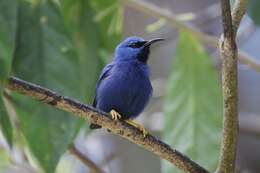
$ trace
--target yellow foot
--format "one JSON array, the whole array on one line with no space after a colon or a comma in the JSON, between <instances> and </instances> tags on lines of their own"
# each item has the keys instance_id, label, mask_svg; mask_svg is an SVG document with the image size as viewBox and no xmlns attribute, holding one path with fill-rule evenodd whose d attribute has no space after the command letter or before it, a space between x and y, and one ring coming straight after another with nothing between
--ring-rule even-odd
<instances>
[{"instance_id":1,"label":"yellow foot","mask_svg":"<svg viewBox=\"0 0 260 173\"><path fill-rule=\"evenodd\" d=\"M146 137L148 133L148 132L142 125L135 122L131 120L125 120L127 123L137 128L142 132L144 137Z\"/></svg>"},{"instance_id":2,"label":"yellow foot","mask_svg":"<svg viewBox=\"0 0 260 173\"><path fill-rule=\"evenodd\" d=\"M113 120L117 120L121 119L121 115L119 113L112 109L110 112L111 115Z\"/></svg>"}]
</instances>

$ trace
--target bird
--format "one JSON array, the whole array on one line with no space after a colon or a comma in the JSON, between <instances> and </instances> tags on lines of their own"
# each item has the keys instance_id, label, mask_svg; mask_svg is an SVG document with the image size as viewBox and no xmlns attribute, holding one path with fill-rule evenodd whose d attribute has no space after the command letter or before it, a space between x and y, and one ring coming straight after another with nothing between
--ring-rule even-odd
<instances>
[{"instance_id":1,"label":"bird","mask_svg":"<svg viewBox=\"0 0 260 173\"><path fill-rule=\"evenodd\" d=\"M150 46L155 43L165 39L159 38L152 39L150 40L146 40L140 37L135 36L131 36L122 41L115 49L114 56L111 62L104 67L100 74L98 81L96 85L96 94L93 103L93 107L103 111L111 114L112 119L116 121L119 120L124 120L129 124L139 129L143 133L144 137L148 134L147 130L141 125L133 121L144 109L152 95L153 90L150 79L150 73L149 67L147 63L149 58L150 50ZM102 128L100 125L94 124L90 124L90 129L95 129Z\"/></svg>"}]
</instances>

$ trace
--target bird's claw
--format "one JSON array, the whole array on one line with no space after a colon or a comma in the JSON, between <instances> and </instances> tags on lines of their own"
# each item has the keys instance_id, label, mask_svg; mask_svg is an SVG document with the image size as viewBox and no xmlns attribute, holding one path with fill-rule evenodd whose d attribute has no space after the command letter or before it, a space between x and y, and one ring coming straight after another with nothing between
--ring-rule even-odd
<instances>
[{"instance_id":1,"label":"bird's claw","mask_svg":"<svg viewBox=\"0 0 260 173\"><path fill-rule=\"evenodd\" d=\"M111 115L113 120L117 121L117 120L121 119L122 116L117 112L116 111L112 109L110 112Z\"/></svg>"},{"instance_id":2,"label":"bird's claw","mask_svg":"<svg viewBox=\"0 0 260 173\"><path fill-rule=\"evenodd\" d=\"M146 137L148 133L148 131L141 125L131 120L126 120L127 123L137 128L143 133L143 137ZM111 115L113 120L117 121L118 120L122 118L122 116L116 111L112 109L110 112Z\"/></svg>"},{"instance_id":3,"label":"bird's claw","mask_svg":"<svg viewBox=\"0 0 260 173\"><path fill-rule=\"evenodd\" d=\"M144 128L145 127L131 120L126 120L127 123L137 128L143 133L143 137L146 137L148 135L148 131Z\"/></svg>"},{"instance_id":4,"label":"bird's claw","mask_svg":"<svg viewBox=\"0 0 260 173\"><path fill-rule=\"evenodd\" d=\"M148 131L142 126L138 128L140 129L139 130L143 133L143 137L146 137L148 135Z\"/></svg>"}]
</instances>

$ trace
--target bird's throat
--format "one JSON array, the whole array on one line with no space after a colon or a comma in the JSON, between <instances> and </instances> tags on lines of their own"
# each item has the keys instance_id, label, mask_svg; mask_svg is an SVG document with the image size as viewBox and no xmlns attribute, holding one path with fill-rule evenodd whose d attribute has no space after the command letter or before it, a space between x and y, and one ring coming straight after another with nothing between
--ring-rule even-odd
<instances>
[{"instance_id":1,"label":"bird's throat","mask_svg":"<svg viewBox=\"0 0 260 173\"><path fill-rule=\"evenodd\" d=\"M146 47L142 50L144 51L141 51L140 55L139 53L137 59L142 62L144 63L148 63L146 62L148 61L150 52L149 47Z\"/></svg>"}]
</instances>

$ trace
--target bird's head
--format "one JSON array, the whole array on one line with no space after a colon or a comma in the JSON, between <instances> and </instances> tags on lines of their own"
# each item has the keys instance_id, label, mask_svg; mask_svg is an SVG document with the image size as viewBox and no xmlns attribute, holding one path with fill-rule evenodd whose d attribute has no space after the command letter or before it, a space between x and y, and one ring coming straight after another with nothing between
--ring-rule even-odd
<instances>
[{"instance_id":1,"label":"bird's head","mask_svg":"<svg viewBox=\"0 0 260 173\"><path fill-rule=\"evenodd\" d=\"M129 37L127 38L117 46L114 59L115 61L134 60L138 60L142 62L146 63L148 59L150 50L150 45L156 42L164 40L165 39L158 38L150 40L144 40L143 38L139 37Z\"/></svg>"}]
</instances>

